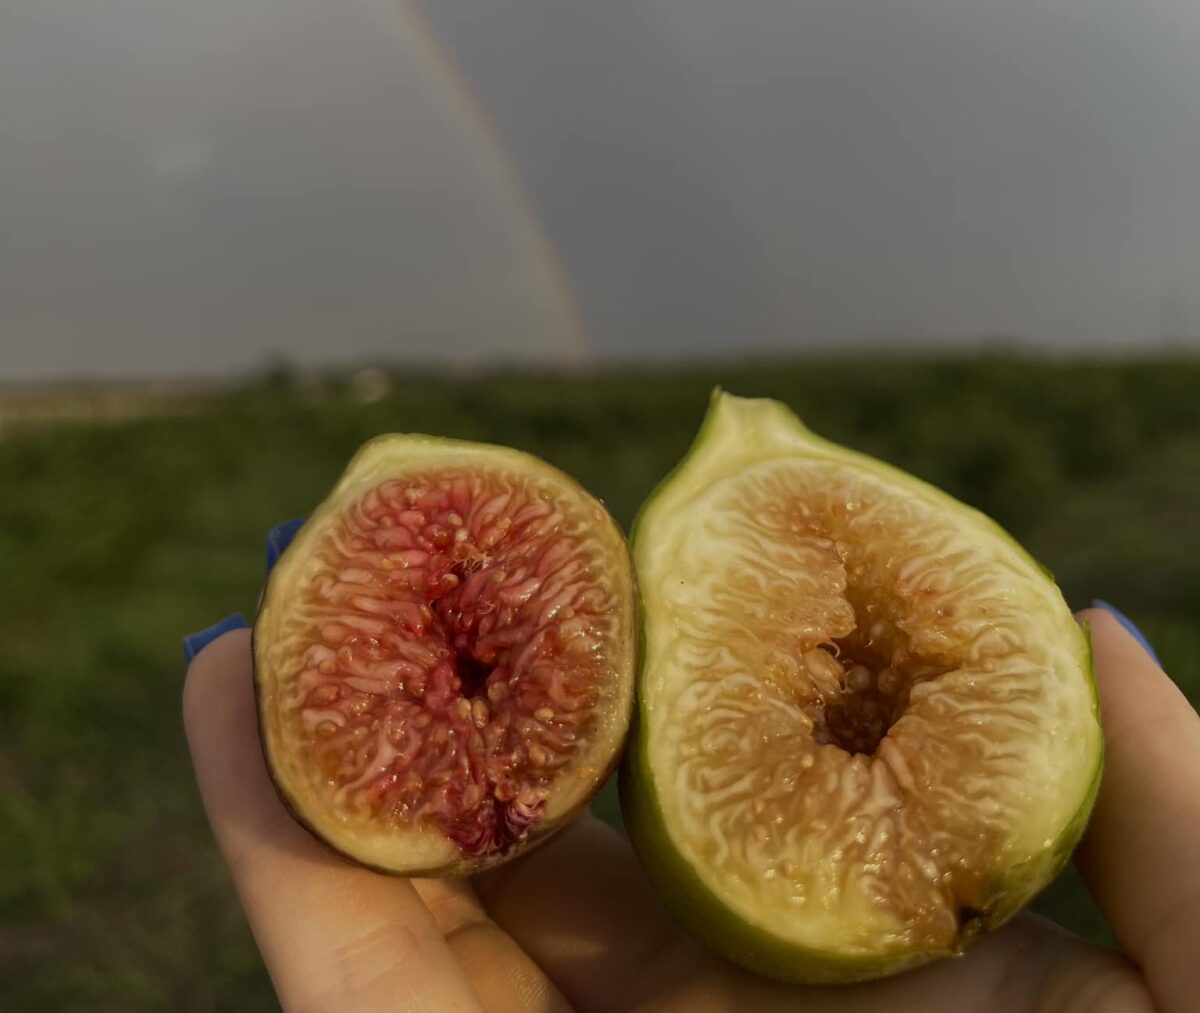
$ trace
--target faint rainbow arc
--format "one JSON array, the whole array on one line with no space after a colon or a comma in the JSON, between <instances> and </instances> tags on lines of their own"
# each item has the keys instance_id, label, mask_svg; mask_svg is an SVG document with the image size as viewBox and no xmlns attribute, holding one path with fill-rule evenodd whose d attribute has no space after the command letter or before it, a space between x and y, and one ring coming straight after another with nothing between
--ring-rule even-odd
<instances>
[{"instance_id":1,"label":"faint rainbow arc","mask_svg":"<svg viewBox=\"0 0 1200 1013\"><path fill-rule=\"evenodd\" d=\"M365 0L382 25L397 38L421 62L468 126L468 135L490 161L500 185L507 194L527 236L535 268L552 313L556 331L562 330L562 347L556 350L569 364L581 364L589 359L590 344L580 300L555 243L538 210L537 203L524 180L516 160L470 81L415 0Z\"/></svg>"}]
</instances>

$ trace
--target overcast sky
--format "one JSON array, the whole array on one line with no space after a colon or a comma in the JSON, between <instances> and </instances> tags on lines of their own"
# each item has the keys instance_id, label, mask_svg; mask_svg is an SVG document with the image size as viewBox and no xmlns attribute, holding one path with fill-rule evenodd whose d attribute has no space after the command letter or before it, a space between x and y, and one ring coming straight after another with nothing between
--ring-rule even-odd
<instances>
[{"instance_id":1,"label":"overcast sky","mask_svg":"<svg viewBox=\"0 0 1200 1013\"><path fill-rule=\"evenodd\" d=\"M393 0L6 0L0 7L0 379L225 373L284 357L307 363L394 359L579 361L636 356L669 357L1007 336L1058 349L1200 345L1200 11L1194 0L805 0L684 0L638 4L439 0L420 8Z\"/></svg>"}]
</instances>

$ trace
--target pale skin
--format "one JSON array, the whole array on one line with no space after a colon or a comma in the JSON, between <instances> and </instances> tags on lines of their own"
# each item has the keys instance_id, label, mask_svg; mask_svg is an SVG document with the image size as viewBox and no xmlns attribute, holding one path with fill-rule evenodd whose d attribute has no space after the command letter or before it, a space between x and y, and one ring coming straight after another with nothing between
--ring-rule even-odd
<instances>
[{"instance_id":1,"label":"pale skin","mask_svg":"<svg viewBox=\"0 0 1200 1013\"><path fill-rule=\"evenodd\" d=\"M1077 1013L1195 1010L1200 988L1200 720L1183 695L1130 635L1104 610L1088 610L1079 617L1091 624L1107 754L1105 774L1093 820L1075 857L1088 886L1121 941L1125 956L1091 945L1036 915L1023 914L965 954L883 981L854 986L815 988L773 985L707 954L678 929L657 902L626 841L600 821L585 815L543 847L491 873L468 881L399 879L376 874L339 858L294 822L275 796L263 763L255 723L248 630L228 632L196 655L183 690L185 724L204 805L282 1005L288 1011L479 1011L521 1013L579 1010L780 1011L928 1013L932 1010Z\"/></svg>"}]
</instances>

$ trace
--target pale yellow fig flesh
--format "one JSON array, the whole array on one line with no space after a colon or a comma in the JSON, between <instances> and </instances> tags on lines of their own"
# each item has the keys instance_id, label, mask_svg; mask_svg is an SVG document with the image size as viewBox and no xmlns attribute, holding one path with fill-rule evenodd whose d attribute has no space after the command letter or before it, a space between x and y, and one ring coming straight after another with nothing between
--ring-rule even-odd
<instances>
[{"instance_id":1,"label":"pale yellow fig flesh","mask_svg":"<svg viewBox=\"0 0 1200 1013\"><path fill-rule=\"evenodd\" d=\"M645 505L634 528L634 555L642 601L645 651L631 745L622 774L622 804L633 843L664 901L685 926L722 955L785 981L835 982L876 977L953 953L1015 913L1059 871L1082 832L1098 786L1103 751L1087 640L1049 575L992 521L910 475L814 436L779 402L735 398L718 392L691 452Z\"/></svg>"}]
</instances>

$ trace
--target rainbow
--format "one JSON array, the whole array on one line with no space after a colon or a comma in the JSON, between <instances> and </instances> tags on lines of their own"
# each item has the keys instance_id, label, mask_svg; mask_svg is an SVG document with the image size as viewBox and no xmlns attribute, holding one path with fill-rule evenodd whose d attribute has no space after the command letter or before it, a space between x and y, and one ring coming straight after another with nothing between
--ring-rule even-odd
<instances>
[{"instance_id":1,"label":"rainbow","mask_svg":"<svg viewBox=\"0 0 1200 1013\"><path fill-rule=\"evenodd\" d=\"M462 131L464 141L512 219L516 235L528 250L534 285L541 304L539 308L561 344L554 349L560 362L580 365L588 360L590 346L581 304L560 253L523 178L516 159L466 74L419 6L411 0L363 0L376 23L403 48L405 57L415 61L421 73L434 83L435 90Z\"/></svg>"}]
</instances>

